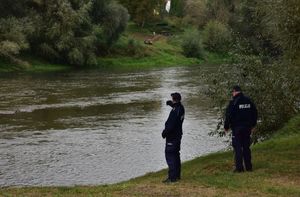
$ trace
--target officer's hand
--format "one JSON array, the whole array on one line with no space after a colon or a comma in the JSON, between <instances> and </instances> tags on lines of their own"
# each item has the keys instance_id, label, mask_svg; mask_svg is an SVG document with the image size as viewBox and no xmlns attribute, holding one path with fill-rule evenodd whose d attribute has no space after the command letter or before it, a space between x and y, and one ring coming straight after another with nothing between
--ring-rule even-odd
<instances>
[{"instance_id":1,"label":"officer's hand","mask_svg":"<svg viewBox=\"0 0 300 197\"><path fill-rule=\"evenodd\" d=\"M255 127L251 129L251 134L255 133L256 130Z\"/></svg>"},{"instance_id":2,"label":"officer's hand","mask_svg":"<svg viewBox=\"0 0 300 197\"><path fill-rule=\"evenodd\" d=\"M164 130L162 133L162 138L165 139L166 138L165 133L164 131L166 130Z\"/></svg>"},{"instance_id":3,"label":"officer's hand","mask_svg":"<svg viewBox=\"0 0 300 197\"><path fill-rule=\"evenodd\" d=\"M224 129L225 133L227 134L229 131L229 129Z\"/></svg>"},{"instance_id":4,"label":"officer's hand","mask_svg":"<svg viewBox=\"0 0 300 197\"><path fill-rule=\"evenodd\" d=\"M166 105L173 107L171 106L173 106L173 102L171 100L167 100L169 101L166 101Z\"/></svg>"}]
</instances>

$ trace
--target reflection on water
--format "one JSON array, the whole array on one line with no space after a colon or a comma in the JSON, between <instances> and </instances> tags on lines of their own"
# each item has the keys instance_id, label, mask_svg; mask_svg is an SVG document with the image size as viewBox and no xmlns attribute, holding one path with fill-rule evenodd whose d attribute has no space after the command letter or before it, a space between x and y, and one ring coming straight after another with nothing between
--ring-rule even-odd
<instances>
[{"instance_id":1,"label":"reflection on water","mask_svg":"<svg viewBox=\"0 0 300 197\"><path fill-rule=\"evenodd\" d=\"M164 158L164 141L160 135L170 110L165 104L165 100L169 98L171 92L177 91L182 93L186 112L186 119L184 123L184 133L182 145L182 160L189 160L198 156L219 150L226 146L220 139L206 135L215 125L215 112L208 107L209 100L202 93L203 85L198 77L203 70L197 67L189 68L180 67L134 72L101 72L95 71L54 74L48 75L22 75L0 76L0 186L23 185L65 185L86 185L115 183L167 167Z\"/></svg>"}]
</instances>

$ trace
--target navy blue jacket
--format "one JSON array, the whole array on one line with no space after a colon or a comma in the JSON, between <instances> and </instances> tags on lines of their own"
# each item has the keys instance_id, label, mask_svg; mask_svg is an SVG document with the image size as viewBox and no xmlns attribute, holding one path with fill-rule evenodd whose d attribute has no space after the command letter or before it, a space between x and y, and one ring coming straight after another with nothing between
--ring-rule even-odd
<instances>
[{"instance_id":1,"label":"navy blue jacket","mask_svg":"<svg viewBox=\"0 0 300 197\"><path fill-rule=\"evenodd\" d=\"M252 128L256 126L257 122L257 110L255 104L247 97L242 94L244 93L240 93L234 97L233 98L230 102L226 110L226 115L225 120L224 127L227 131L230 128L239 127L243 127Z\"/></svg>"},{"instance_id":2,"label":"navy blue jacket","mask_svg":"<svg viewBox=\"0 0 300 197\"><path fill-rule=\"evenodd\" d=\"M173 109L172 109L166 122L165 123L165 128L163 132L162 133L162 137L167 139L165 140L168 142L176 140L181 140L182 136L182 125L184 120L185 110L183 105L180 102L178 103L173 104Z\"/></svg>"}]
</instances>

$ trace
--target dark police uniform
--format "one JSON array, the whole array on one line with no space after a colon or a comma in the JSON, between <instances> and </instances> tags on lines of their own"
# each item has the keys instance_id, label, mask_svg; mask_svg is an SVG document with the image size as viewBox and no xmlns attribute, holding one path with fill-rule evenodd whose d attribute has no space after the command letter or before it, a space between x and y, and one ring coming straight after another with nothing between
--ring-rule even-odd
<instances>
[{"instance_id":1,"label":"dark police uniform","mask_svg":"<svg viewBox=\"0 0 300 197\"><path fill-rule=\"evenodd\" d=\"M169 168L168 175L168 179L171 181L175 181L181 178L180 176L181 172L181 171L180 148L182 136L182 126L184 119L185 110L181 102L177 102L179 103L174 103L172 107L173 107L165 124L165 128L163 132L162 133L162 138L166 138L165 155L167 163Z\"/></svg>"},{"instance_id":2,"label":"dark police uniform","mask_svg":"<svg viewBox=\"0 0 300 197\"><path fill-rule=\"evenodd\" d=\"M240 93L234 97L230 102L226 110L226 115L224 127L227 131L230 127L232 130L232 145L234 149L235 155L235 170L239 172L244 171L243 163L243 159L244 160L246 171L252 171L251 154L250 146L251 144L251 129L255 127L257 123L257 110L255 104L247 97L242 94L244 93Z\"/></svg>"}]
</instances>

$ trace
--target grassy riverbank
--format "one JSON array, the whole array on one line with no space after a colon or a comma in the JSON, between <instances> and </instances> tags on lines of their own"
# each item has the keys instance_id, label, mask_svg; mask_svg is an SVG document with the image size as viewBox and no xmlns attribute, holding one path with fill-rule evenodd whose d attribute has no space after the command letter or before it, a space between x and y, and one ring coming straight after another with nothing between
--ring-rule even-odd
<instances>
[{"instance_id":1,"label":"grassy riverbank","mask_svg":"<svg viewBox=\"0 0 300 197\"><path fill-rule=\"evenodd\" d=\"M202 59L192 58L188 58L183 55L181 47L182 32L175 32L173 36L168 36L158 35L154 36L150 30L142 29L131 23L128 27L127 31L122 35L118 42L114 44L108 54L97 57L97 65L92 67L84 66L78 68L81 69L94 69L133 70L159 67L180 66L198 65L205 64L218 64L228 62L230 58L228 55L208 52L205 52L205 57ZM77 69L69 65L61 64L53 64L39 58L37 58L29 54L30 55L23 55L22 61L26 62L23 66L11 63L0 59L0 73L17 72L51 72ZM153 41L151 45L144 44L144 40L149 40ZM130 41L134 41L132 45L130 45Z\"/></svg>"},{"instance_id":2,"label":"grassy riverbank","mask_svg":"<svg viewBox=\"0 0 300 197\"><path fill-rule=\"evenodd\" d=\"M54 72L65 71L73 69L71 66L62 64L53 64L41 59L33 57L23 57L24 61L28 62L28 65L17 65L0 59L0 73L22 72L42 73L47 72Z\"/></svg>"},{"instance_id":3,"label":"grassy riverbank","mask_svg":"<svg viewBox=\"0 0 300 197\"><path fill-rule=\"evenodd\" d=\"M0 196L99 196L290 196L300 196L300 131L300 116L293 119L270 140L264 142L253 147L253 157L254 171L238 174L231 173L233 156L231 151L212 154L192 160L183 164L183 174L182 179L179 183L171 184L162 184L161 180L165 179L166 169L156 173L151 173L141 177L121 183L112 185L83 187L79 186L73 187L13 188L4 188L0 189Z\"/></svg>"},{"instance_id":4,"label":"grassy riverbank","mask_svg":"<svg viewBox=\"0 0 300 197\"><path fill-rule=\"evenodd\" d=\"M193 58L188 58L184 56L182 51L181 44L183 34L182 32L178 32L173 35L169 37L160 35L153 36L149 30L143 29L145 30L138 29L134 27L129 26L129 28L116 45L115 47L122 51L120 53L124 52L128 46L128 42L131 40L135 40L136 46L140 52L137 51L137 54L133 55L116 54L110 55L103 57L98 57L98 63L100 68L132 69L141 69L158 67L181 66L197 65L206 64L219 64L224 63L230 61L230 56L226 54L221 54L205 51L205 57L201 59ZM152 40L154 44L148 45L144 44L144 40Z\"/></svg>"}]
</instances>

